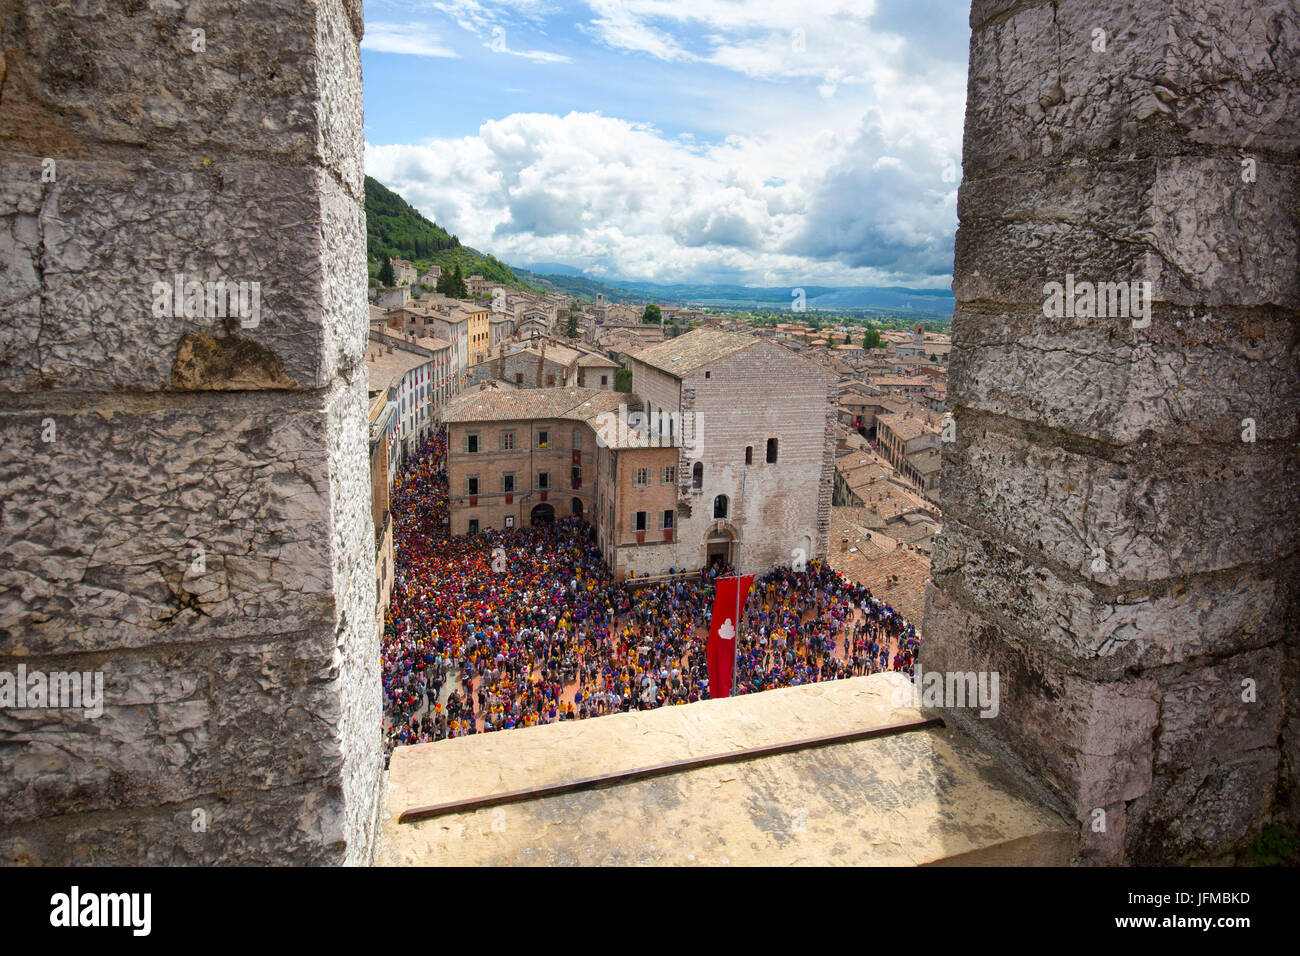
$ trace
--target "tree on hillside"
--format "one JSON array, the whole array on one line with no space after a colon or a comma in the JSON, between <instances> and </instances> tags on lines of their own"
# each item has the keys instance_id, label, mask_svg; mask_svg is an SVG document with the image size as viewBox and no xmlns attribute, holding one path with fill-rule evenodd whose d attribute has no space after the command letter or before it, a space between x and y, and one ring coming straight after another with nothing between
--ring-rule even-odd
<instances>
[{"instance_id":1,"label":"tree on hillside","mask_svg":"<svg viewBox=\"0 0 1300 956\"><path fill-rule=\"evenodd\" d=\"M620 392L631 393L633 382L633 374L630 369L616 369L615 378L615 390Z\"/></svg>"},{"instance_id":2,"label":"tree on hillside","mask_svg":"<svg viewBox=\"0 0 1300 956\"><path fill-rule=\"evenodd\" d=\"M936 354L932 353L929 358L932 363L937 363L938 359Z\"/></svg>"},{"instance_id":3,"label":"tree on hillside","mask_svg":"<svg viewBox=\"0 0 1300 956\"><path fill-rule=\"evenodd\" d=\"M393 266L389 255L384 255L377 276L379 284L384 287L391 287L395 285L395 278Z\"/></svg>"},{"instance_id":4,"label":"tree on hillside","mask_svg":"<svg viewBox=\"0 0 1300 956\"><path fill-rule=\"evenodd\" d=\"M579 334L577 312L571 309L568 318L566 330L566 334L570 339L577 338Z\"/></svg>"},{"instance_id":5,"label":"tree on hillside","mask_svg":"<svg viewBox=\"0 0 1300 956\"><path fill-rule=\"evenodd\" d=\"M874 329L869 329L864 334L862 345L864 349L870 349L879 348L881 344L880 332Z\"/></svg>"},{"instance_id":6,"label":"tree on hillside","mask_svg":"<svg viewBox=\"0 0 1300 956\"><path fill-rule=\"evenodd\" d=\"M436 291L453 298L468 298L468 291L459 260L453 270L444 269L437 282Z\"/></svg>"},{"instance_id":7,"label":"tree on hillside","mask_svg":"<svg viewBox=\"0 0 1300 956\"><path fill-rule=\"evenodd\" d=\"M851 344L851 333L845 332L843 344L847 345Z\"/></svg>"},{"instance_id":8,"label":"tree on hillside","mask_svg":"<svg viewBox=\"0 0 1300 956\"><path fill-rule=\"evenodd\" d=\"M662 319L662 314L659 305L650 302L645 308L642 319L643 324L659 324Z\"/></svg>"}]
</instances>

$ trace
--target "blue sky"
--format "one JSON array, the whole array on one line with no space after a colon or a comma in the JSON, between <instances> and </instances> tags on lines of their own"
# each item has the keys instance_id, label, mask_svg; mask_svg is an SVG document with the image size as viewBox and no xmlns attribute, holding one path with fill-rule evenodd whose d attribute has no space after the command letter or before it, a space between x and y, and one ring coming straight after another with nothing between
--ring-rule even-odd
<instances>
[{"instance_id":1,"label":"blue sky","mask_svg":"<svg viewBox=\"0 0 1300 956\"><path fill-rule=\"evenodd\" d=\"M968 37L966 3L943 0L630 0L587 3L367 0L363 57L368 171L469 244L519 266L560 261L604 278L773 285L847 284L947 286L950 280Z\"/></svg>"}]
</instances>

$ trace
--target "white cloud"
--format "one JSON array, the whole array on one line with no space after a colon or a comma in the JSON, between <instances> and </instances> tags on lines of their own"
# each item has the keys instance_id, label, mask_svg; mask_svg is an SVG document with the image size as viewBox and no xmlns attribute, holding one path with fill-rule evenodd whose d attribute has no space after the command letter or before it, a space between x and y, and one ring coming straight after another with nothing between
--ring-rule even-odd
<instances>
[{"instance_id":1,"label":"white cloud","mask_svg":"<svg viewBox=\"0 0 1300 956\"><path fill-rule=\"evenodd\" d=\"M484 45L494 52L508 54L541 63L572 62L570 57L560 54L537 50L522 51L509 49L507 43L506 28L499 25L495 25L491 27L492 39Z\"/></svg>"},{"instance_id":2,"label":"white cloud","mask_svg":"<svg viewBox=\"0 0 1300 956\"><path fill-rule=\"evenodd\" d=\"M951 262L955 184L942 181L943 156L919 136L909 143L886 140L878 118L810 140L785 135L734 137L707 146L665 137L652 127L590 113L551 114L519 113L484 124L474 136L415 145L367 146L366 169L470 245L518 265L555 261L570 263L595 275L657 281L719 281L761 284L872 284L945 285Z\"/></svg>"},{"instance_id":3,"label":"white cloud","mask_svg":"<svg viewBox=\"0 0 1300 956\"><path fill-rule=\"evenodd\" d=\"M418 23L367 23L361 46L365 49L380 52L444 58L457 58L458 54L445 45L442 39L431 31L426 25Z\"/></svg>"},{"instance_id":4,"label":"white cloud","mask_svg":"<svg viewBox=\"0 0 1300 956\"><path fill-rule=\"evenodd\" d=\"M438 0L434 5L496 51L546 64L570 58L538 49L512 50L506 40L571 24L607 48L593 51L600 65L625 60L656 89L656 103L631 101L626 112L653 118L678 132L668 138L652 127L590 112L556 115L518 112L483 124L474 135L416 145L367 147L367 169L470 244L519 265L547 261L569 262L596 275L668 281L720 281L765 284L870 284L945 285L951 267L956 185L965 97L965 5L952 0L588 0L584 10L559 14L550 0Z\"/></svg>"},{"instance_id":5,"label":"white cloud","mask_svg":"<svg viewBox=\"0 0 1300 956\"><path fill-rule=\"evenodd\" d=\"M596 16L584 29L592 33L609 46L619 49L646 53L663 60L676 60L689 58L687 52L666 32L653 28L637 17L633 10L624 6L619 0L598 0L589 4Z\"/></svg>"}]
</instances>

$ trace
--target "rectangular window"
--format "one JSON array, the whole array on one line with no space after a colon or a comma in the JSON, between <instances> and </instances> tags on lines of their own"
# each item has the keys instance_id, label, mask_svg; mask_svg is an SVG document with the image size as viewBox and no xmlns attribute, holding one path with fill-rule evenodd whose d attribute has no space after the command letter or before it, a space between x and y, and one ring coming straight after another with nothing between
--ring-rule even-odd
<instances>
[{"instance_id":1,"label":"rectangular window","mask_svg":"<svg viewBox=\"0 0 1300 956\"><path fill-rule=\"evenodd\" d=\"M478 476L471 476L467 478L466 485L466 493L469 495L477 495L479 492L479 480Z\"/></svg>"},{"instance_id":2,"label":"rectangular window","mask_svg":"<svg viewBox=\"0 0 1300 956\"><path fill-rule=\"evenodd\" d=\"M471 454L479 452L479 437L476 433L472 433L466 436L466 452Z\"/></svg>"},{"instance_id":3,"label":"rectangular window","mask_svg":"<svg viewBox=\"0 0 1300 956\"><path fill-rule=\"evenodd\" d=\"M778 442L777 438L770 438L767 440L766 459L767 463L776 463L778 455Z\"/></svg>"},{"instance_id":4,"label":"rectangular window","mask_svg":"<svg viewBox=\"0 0 1300 956\"><path fill-rule=\"evenodd\" d=\"M541 490L549 490L549 472L539 472L537 475L537 488Z\"/></svg>"},{"instance_id":5,"label":"rectangular window","mask_svg":"<svg viewBox=\"0 0 1300 956\"><path fill-rule=\"evenodd\" d=\"M502 433L501 438L501 446L502 450L513 450L515 447L515 433L512 431L507 431Z\"/></svg>"},{"instance_id":6,"label":"rectangular window","mask_svg":"<svg viewBox=\"0 0 1300 956\"><path fill-rule=\"evenodd\" d=\"M647 527L647 512L641 511L635 512L635 531L645 531Z\"/></svg>"},{"instance_id":7,"label":"rectangular window","mask_svg":"<svg viewBox=\"0 0 1300 956\"><path fill-rule=\"evenodd\" d=\"M515 380L516 384L523 384L523 373L515 373Z\"/></svg>"},{"instance_id":8,"label":"rectangular window","mask_svg":"<svg viewBox=\"0 0 1300 956\"><path fill-rule=\"evenodd\" d=\"M666 530L673 528L674 514L674 510L665 510L662 514L662 528Z\"/></svg>"},{"instance_id":9,"label":"rectangular window","mask_svg":"<svg viewBox=\"0 0 1300 956\"><path fill-rule=\"evenodd\" d=\"M639 486L649 485L649 468L637 468L635 471L635 478L634 483Z\"/></svg>"},{"instance_id":10,"label":"rectangular window","mask_svg":"<svg viewBox=\"0 0 1300 956\"><path fill-rule=\"evenodd\" d=\"M515 475L512 473L507 473L502 476L502 491L505 493L513 493L515 490Z\"/></svg>"},{"instance_id":11,"label":"rectangular window","mask_svg":"<svg viewBox=\"0 0 1300 956\"><path fill-rule=\"evenodd\" d=\"M667 484L671 484L675 482L675 466L664 466L662 473L662 483Z\"/></svg>"},{"instance_id":12,"label":"rectangular window","mask_svg":"<svg viewBox=\"0 0 1300 956\"><path fill-rule=\"evenodd\" d=\"M601 385L605 387L608 383L608 375L601 375Z\"/></svg>"},{"instance_id":13,"label":"rectangular window","mask_svg":"<svg viewBox=\"0 0 1300 956\"><path fill-rule=\"evenodd\" d=\"M537 448L545 448L549 447L549 432L544 430L537 432Z\"/></svg>"},{"instance_id":14,"label":"rectangular window","mask_svg":"<svg viewBox=\"0 0 1300 956\"><path fill-rule=\"evenodd\" d=\"M479 522L478 518L468 519L467 528L467 534L477 534L479 530Z\"/></svg>"},{"instance_id":15,"label":"rectangular window","mask_svg":"<svg viewBox=\"0 0 1300 956\"><path fill-rule=\"evenodd\" d=\"M548 374L546 377L546 383L548 387L555 385L555 376L552 374Z\"/></svg>"}]
</instances>

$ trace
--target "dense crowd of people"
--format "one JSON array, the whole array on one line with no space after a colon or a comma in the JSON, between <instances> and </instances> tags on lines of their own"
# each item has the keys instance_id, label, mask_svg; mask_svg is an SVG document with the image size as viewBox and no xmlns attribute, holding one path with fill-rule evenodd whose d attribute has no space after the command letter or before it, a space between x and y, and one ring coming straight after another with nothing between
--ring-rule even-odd
<instances>
[{"instance_id":1,"label":"dense crowd of people","mask_svg":"<svg viewBox=\"0 0 1300 956\"><path fill-rule=\"evenodd\" d=\"M615 583L602 559L591 526L580 518L565 518L544 526L449 537L445 432L428 439L395 479L391 497L396 572L381 652L386 748L483 732L705 700L710 696L705 652L716 578L731 569L714 567L651 584ZM911 673L918 645L914 627L864 588L816 559L802 569L779 567L756 579L744 610L737 647L735 694L893 670Z\"/></svg>"}]
</instances>

